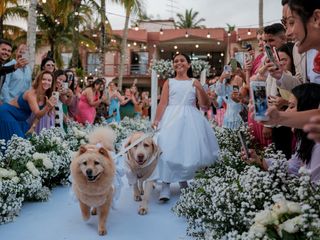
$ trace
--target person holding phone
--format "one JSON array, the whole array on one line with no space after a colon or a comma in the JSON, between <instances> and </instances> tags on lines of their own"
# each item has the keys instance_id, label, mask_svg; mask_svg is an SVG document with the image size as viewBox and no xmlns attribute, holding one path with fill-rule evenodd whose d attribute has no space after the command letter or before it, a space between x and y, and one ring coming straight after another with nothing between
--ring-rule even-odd
<instances>
[{"instance_id":1,"label":"person holding phone","mask_svg":"<svg viewBox=\"0 0 320 240\"><path fill-rule=\"evenodd\" d=\"M313 49L320 51L320 43L319 39L320 33L320 19L319 17L320 5L319 1L309 1L307 5L305 1L301 0L290 0L287 4L288 7L286 12L285 19L287 30L286 34L292 36L293 39L296 39L297 43L296 43L299 53L303 53ZM308 137L320 143L320 111L319 109L302 112L290 113L279 112L274 106L268 111L269 117L268 123L275 124L279 124L291 127L302 128L309 133ZM319 65L320 58L314 57L314 66Z\"/></svg>"},{"instance_id":2,"label":"person holding phone","mask_svg":"<svg viewBox=\"0 0 320 240\"><path fill-rule=\"evenodd\" d=\"M8 103L13 99L30 88L31 87L32 77L32 73L31 68L29 64L28 64L23 67L19 68L18 68L13 72L6 74L6 79L1 90L0 97L0 102L4 103ZM24 56L27 51L27 46L24 44L20 44L17 49L15 54L16 58L12 60L4 65L5 66L9 66L13 64L16 64L18 59L22 59L29 60L24 57Z\"/></svg>"},{"instance_id":3,"label":"person holding phone","mask_svg":"<svg viewBox=\"0 0 320 240\"><path fill-rule=\"evenodd\" d=\"M116 122L118 123L121 121L120 114L120 104L123 100L122 96L121 95L118 90L117 84L116 83L111 81L108 85L108 89L107 90L109 98L109 103L108 116L112 116L106 120L108 123L112 122Z\"/></svg>"},{"instance_id":4,"label":"person holding phone","mask_svg":"<svg viewBox=\"0 0 320 240\"><path fill-rule=\"evenodd\" d=\"M310 171L311 175L311 182L320 182L320 143L316 143L308 138L308 134L301 129L295 129L294 131L297 141L296 153L292 156L288 162L288 171L294 175L298 175L300 167L304 166ZM320 101L320 85L313 83L307 83L295 87L292 91L293 96L290 100L288 112L303 112L307 110L316 109L319 107ZM259 158L254 150L250 148L249 153L249 158L246 157L243 151L242 157L247 163L251 164L255 164L260 165L262 169L267 170L274 160L272 159L263 159Z\"/></svg>"},{"instance_id":5,"label":"person holding phone","mask_svg":"<svg viewBox=\"0 0 320 240\"><path fill-rule=\"evenodd\" d=\"M244 75L242 72L241 67L239 63L237 63L237 68L233 73L231 66L227 67L228 65L224 68L224 71L221 76L215 87L215 91L218 97L216 103L215 107L220 108L223 106L223 103L226 104L226 110L223 117L223 122L222 126L228 128L233 129L237 129L243 124L243 120L240 113L243 109L242 100L247 96L243 96L241 91L244 81ZM229 68L232 71L228 71Z\"/></svg>"},{"instance_id":6,"label":"person holding phone","mask_svg":"<svg viewBox=\"0 0 320 240\"><path fill-rule=\"evenodd\" d=\"M51 73L46 71L42 71L36 78L31 88L20 95L11 101L0 106L0 139L4 139L6 141L10 140L13 134L15 134L20 137L25 138L27 132L30 127L29 123L27 121L32 112L39 119L52 110L57 101L57 99L51 95L53 90L52 85L53 81L53 77ZM42 108L39 107L41 101L44 103Z\"/></svg>"}]
</instances>

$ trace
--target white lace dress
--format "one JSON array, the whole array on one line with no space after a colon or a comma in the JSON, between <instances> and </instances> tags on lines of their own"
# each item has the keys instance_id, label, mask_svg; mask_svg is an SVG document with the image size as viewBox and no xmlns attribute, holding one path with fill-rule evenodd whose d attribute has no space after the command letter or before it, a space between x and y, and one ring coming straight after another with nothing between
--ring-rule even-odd
<instances>
[{"instance_id":1,"label":"white lace dress","mask_svg":"<svg viewBox=\"0 0 320 240\"><path fill-rule=\"evenodd\" d=\"M219 147L214 132L206 118L202 114L196 107L196 91L192 84L192 80L181 80L169 79L169 101L165 111L159 124L160 131L156 136L156 140L162 152L156 169L154 174L153 179L161 180L165 182L170 182L185 181L193 178L196 170L202 167L208 166L214 163L218 157Z\"/></svg>"}]
</instances>

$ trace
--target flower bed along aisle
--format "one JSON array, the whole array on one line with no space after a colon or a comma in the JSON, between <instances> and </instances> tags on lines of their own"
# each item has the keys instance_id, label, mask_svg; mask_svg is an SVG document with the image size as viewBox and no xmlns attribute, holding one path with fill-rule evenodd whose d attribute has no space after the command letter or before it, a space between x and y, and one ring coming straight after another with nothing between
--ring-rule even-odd
<instances>
[{"instance_id":1,"label":"flower bed along aisle","mask_svg":"<svg viewBox=\"0 0 320 240\"><path fill-rule=\"evenodd\" d=\"M72 156L78 149L81 144L86 144L88 133L93 129L92 125L82 126L75 122L70 122L68 126L68 132L66 133L59 128L45 129L38 135L34 135L29 139L22 139L14 135L5 147L4 141L0 140L0 147L6 150L4 154L0 151L0 224L2 224L13 221L15 217L19 214L23 201L45 201L49 199L52 187L63 184L69 184L68 180L70 173L69 168ZM122 141L130 134L134 131L142 131L146 132L150 127L150 122L146 120L132 119L125 118L120 124L111 125L117 135L116 148L120 149Z\"/></svg>"},{"instance_id":2,"label":"flower bed along aisle","mask_svg":"<svg viewBox=\"0 0 320 240\"><path fill-rule=\"evenodd\" d=\"M188 224L187 233L197 239L320 239L320 221L319 217L320 209L320 188L310 184L310 177L304 172L300 178L293 177L287 173L287 161L281 153L275 153L271 148L259 154L277 159L267 172L255 166L249 166L240 159L240 144L236 131L229 130L214 126L217 138L221 148L220 160L211 167L198 173L197 177L192 183L190 187L182 191L180 198L173 210L179 216L186 217ZM291 213L290 211L285 211L274 218L274 220L266 223L267 214L261 216L261 211L268 211L274 208L275 199L284 199L292 204L299 206L300 212ZM250 142L250 136L245 128L246 138Z\"/></svg>"}]
</instances>

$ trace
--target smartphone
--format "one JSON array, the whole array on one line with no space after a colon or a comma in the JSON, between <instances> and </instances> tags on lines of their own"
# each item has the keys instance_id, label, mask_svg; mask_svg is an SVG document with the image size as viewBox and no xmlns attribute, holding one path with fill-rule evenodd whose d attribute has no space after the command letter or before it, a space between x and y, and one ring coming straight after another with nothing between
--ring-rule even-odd
<instances>
[{"instance_id":1,"label":"smartphone","mask_svg":"<svg viewBox=\"0 0 320 240\"><path fill-rule=\"evenodd\" d=\"M232 86L234 92L239 92L239 86L235 85Z\"/></svg>"},{"instance_id":2,"label":"smartphone","mask_svg":"<svg viewBox=\"0 0 320 240\"><path fill-rule=\"evenodd\" d=\"M258 121L264 121L268 120L268 116L265 115L268 107L267 101L268 102L266 91L266 82L264 81L251 81L250 86L250 88L252 99L254 106L254 119Z\"/></svg>"},{"instance_id":3,"label":"smartphone","mask_svg":"<svg viewBox=\"0 0 320 240\"><path fill-rule=\"evenodd\" d=\"M52 97L53 95L58 101L59 99L59 92L57 91L53 91L52 93Z\"/></svg>"},{"instance_id":4,"label":"smartphone","mask_svg":"<svg viewBox=\"0 0 320 240\"><path fill-rule=\"evenodd\" d=\"M265 51L269 60L275 65L276 69L279 69L279 65L277 63L275 58L273 54L272 48L268 45L266 45L265 46L264 45Z\"/></svg>"},{"instance_id":5,"label":"smartphone","mask_svg":"<svg viewBox=\"0 0 320 240\"><path fill-rule=\"evenodd\" d=\"M62 85L64 90L68 90L69 86L68 82L63 82Z\"/></svg>"},{"instance_id":6,"label":"smartphone","mask_svg":"<svg viewBox=\"0 0 320 240\"><path fill-rule=\"evenodd\" d=\"M246 47L247 51L251 51L253 49L251 44L247 43L249 44L246 44Z\"/></svg>"},{"instance_id":7,"label":"smartphone","mask_svg":"<svg viewBox=\"0 0 320 240\"><path fill-rule=\"evenodd\" d=\"M247 158L249 159L250 157L249 150L247 145L245 141L245 139L242 132L241 131L237 131L239 132L237 133L242 146L242 148L243 148Z\"/></svg>"},{"instance_id":8,"label":"smartphone","mask_svg":"<svg viewBox=\"0 0 320 240\"><path fill-rule=\"evenodd\" d=\"M237 68L237 60L233 58L233 59L230 60L230 65L233 73L236 72Z\"/></svg>"},{"instance_id":9,"label":"smartphone","mask_svg":"<svg viewBox=\"0 0 320 240\"><path fill-rule=\"evenodd\" d=\"M280 62L280 58L277 50L276 47L273 47L273 51L275 54L277 61Z\"/></svg>"},{"instance_id":10,"label":"smartphone","mask_svg":"<svg viewBox=\"0 0 320 240\"><path fill-rule=\"evenodd\" d=\"M225 65L223 69L224 72L228 72L231 73L232 69L230 65Z\"/></svg>"},{"instance_id":11,"label":"smartphone","mask_svg":"<svg viewBox=\"0 0 320 240\"><path fill-rule=\"evenodd\" d=\"M28 59L28 52L23 52L22 54L21 52L21 57L25 59Z\"/></svg>"}]
</instances>

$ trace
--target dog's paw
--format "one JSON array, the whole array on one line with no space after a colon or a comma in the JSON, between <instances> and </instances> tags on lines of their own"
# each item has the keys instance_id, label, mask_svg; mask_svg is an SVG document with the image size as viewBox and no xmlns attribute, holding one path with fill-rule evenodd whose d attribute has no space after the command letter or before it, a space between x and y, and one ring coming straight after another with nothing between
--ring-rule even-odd
<instances>
[{"instance_id":1,"label":"dog's paw","mask_svg":"<svg viewBox=\"0 0 320 240\"><path fill-rule=\"evenodd\" d=\"M102 227L98 229L98 232L100 236L106 235L107 233L107 231L105 227L102 228Z\"/></svg>"},{"instance_id":2,"label":"dog's paw","mask_svg":"<svg viewBox=\"0 0 320 240\"><path fill-rule=\"evenodd\" d=\"M96 208L92 208L91 213L91 215L97 215L97 209Z\"/></svg>"},{"instance_id":3,"label":"dog's paw","mask_svg":"<svg viewBox=\"0 0 320 240\"><path fill-rule=\"evenodd\" d=\"M135 195L134 198L135 201L142 201L142 199L140 195Z\"/></svg>"},{"instance_id":4,"label":"dog's paw","mask_svg":"<svg viewBox=\"0 0 320 240\"><path fill-rule=\"evenodd\" d=\"M138 212L139 215L145 215L148 213L148 209L149 208L145 207L140 206Z\"/></svg>"},{"instance_id":5,"label":"dog's paw","mask_svg":"<svg viewBox=\"0 0 320 240\"><path fill-rule=\"evenodd\" d=\"M82 217L84 221L88 221L90 217L90 214L84 213L82 213Z\"/></svg>"}]
</instances>

